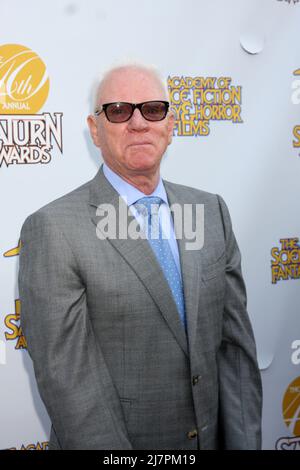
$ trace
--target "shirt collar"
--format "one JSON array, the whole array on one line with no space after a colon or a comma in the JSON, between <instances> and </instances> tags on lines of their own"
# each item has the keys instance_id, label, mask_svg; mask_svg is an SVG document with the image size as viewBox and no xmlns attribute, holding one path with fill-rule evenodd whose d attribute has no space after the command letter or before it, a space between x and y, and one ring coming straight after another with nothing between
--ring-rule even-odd
<instances>
[{"instance_id":1,"label":"shirt collar","mask_svg":"<svg viewBox=\"0 0 300 470\"><path fill-rule=\"evenodd\" d=\"M147 195L142 192L122 178L116 173L105 163L103 163L103 172L105 176L110 183L119 194L120 196L124 198L128 206L132 205L134 203L139 199L146 196L155 196L160 197L167 205L168 203L167 195L166 193L161 176L160 175L159 181L155 189L151 194Z\"/></svg>"}]
</instances>

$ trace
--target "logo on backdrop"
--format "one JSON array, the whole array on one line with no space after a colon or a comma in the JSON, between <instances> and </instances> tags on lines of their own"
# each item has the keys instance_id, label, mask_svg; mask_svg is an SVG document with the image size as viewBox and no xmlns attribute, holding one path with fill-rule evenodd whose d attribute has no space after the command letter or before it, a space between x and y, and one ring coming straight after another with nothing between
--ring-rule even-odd
<instances>
[{"instance_id":1,"label":"logo on backdrop","mask_svg":"<svg viewBox=\"0 0 300 470\"><path fill-rule=\"evenodd\" d=\"M62 154L62 112L37 114L46 102L49 92L49 79L46 67L41 58L30 49L22 45L12 44L0 45L0 168L4 163L7 167L12 164L26 164L49 163L51 159L51 152L56 144Z\"/></svg>"},{"instance_id":2,"label":"logo on backdrop","mask_svg":"<svg viewBox=\"0 0 300 470\"><path fill-rule=\"evenodd\" d=\"M272 247L271 252L272 259L271 263L272 283L275 284L280 280L299 279L300 277L300 253L299 238L296 237L292 238L287 238L279 240L281 247Z\"/></svg>"},{"instance_id":3,"label":"logo on backdrop","mask_svg":"<svg viewBox=\"0 0 300 470\"><path fill-rule=\"evenodd\" d=\"M9 314L5 316L4 321L7 330L5 333L5 339L8 341L16 341L15 349L27 349L27 343L25 338L22 332L22 329L20 325L20 318L21 304L19 299L15 299L15 312ZM5 257L11 257L19 255L20 250L21 246L21 242L19 239L18 245L15 247L7 251L2 255Z\"/></svg>"},{"instance_id":4,"label":"logo on backdrop","mask_svg":"<svg viewBox=\"0 0 300 470\"><path fill-rule=\"evenodd\" d=\"M5 257L11 257L19 255L21 247L21 240L19 239L18 245L14 248L7 251L2 255Z\"/></svg>"},{"instance_id":5,"label":"logo on backdrop","mask_svg":"<svg viewBox=\"0 0 300 470\"><path fill-rule=\"evenodd\" d=\"M0 48L0 114L36 114L44 104L48 96L49 90L49 79L45 64L37 54L25 46L13 44L1 45Z\"/></svg>"},{"instance_id":6,"label":"logo on backdrop","mask_svg":"<svg viewBox=\"0 0 300 470\"><path fill-rule=\"evenodd\" d=\"M232 77L208 77L168 76L168 85L171 108L175 115L175 120L174 135L179 136L207 136L210 132L210 121L230 121L233 123L242 123L241 115L242 91L242 87L232 85Z\"/></svg>"},{"instance_id":7,"label":"logo on backdrop","mask_svg":"<svg viewBox=\"0 0 300 470\"><path fill-rule=\"evenodd\" d=\"M5 337L7 341L16 341L15 349L19 350L20 349L27 349L27 344L26 339L22 332L22 329L20 325L20 321L21 303L19 299L15 299L15 313L8 314L4 319L5 325L8 331L5 332Z\"/></svg>"},{"instance_id":8,"label":"logo on backdrop","mask_svg":"<svg viewBox=\"0 0 300 470\"><path fill-rule=\"evenodd\" d=\"M300 450L300 377L296 377L289 385L284 395L282 406L283 419L290 433L294 437L283 437L278 440L276 444L276 450Z\"/></svg>"},{"instance_id":9,"label":"logo on backdrop","mask_svg":"<svg viewBox=\"0 0 300 470\"><path fill-rule=\"evenodd\" d=\"M292 93L291 100L293 104L298 105L300 104L300 69L296 69L293 74L295 77L292 83L292 88L293 92ZM297 149L300 149L300 125L298 124L294 126L293 131L293 136L294 138L293 143L293 147ZM299 155L300 157L300 152Z\"/></svg>"},{"instance_id":10,"label":"logo on backdrop","mask_svg":"<svg viewBox=\"0 0 300 470\"><path fill-rule=\"evenodd\" d=\"M45 442L40 442L24 445L23 443L20 448L13 447L6 450L48 450L49 446L49 442L47 441Z\"/></svg>"}]
</instances>

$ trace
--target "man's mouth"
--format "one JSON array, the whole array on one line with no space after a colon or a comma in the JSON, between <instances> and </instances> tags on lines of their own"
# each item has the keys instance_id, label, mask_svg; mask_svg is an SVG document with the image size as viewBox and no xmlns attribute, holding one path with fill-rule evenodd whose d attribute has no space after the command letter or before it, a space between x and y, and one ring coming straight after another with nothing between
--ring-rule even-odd
<instances>
[{"instance_id":1,"label":"man's mouth","mask_svg":"<svg viewBox=\"0 0 300 470\"><path fill-rule=\"evenodd\" d=\"M152 143L148 141L143 141L145 142L136 142L129 144L129 148L131 146L139 146L148 145L152 145Z\"/></svg>"}]
</instances>

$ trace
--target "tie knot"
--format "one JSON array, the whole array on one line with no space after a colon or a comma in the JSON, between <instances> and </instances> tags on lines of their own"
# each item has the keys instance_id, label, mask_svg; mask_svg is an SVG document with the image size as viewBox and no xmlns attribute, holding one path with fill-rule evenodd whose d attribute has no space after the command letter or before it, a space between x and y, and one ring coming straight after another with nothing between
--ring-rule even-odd
<instances>
[{"instance_id":1,"label":"tie knot","mask_svg":"<svg viewBox=\"0 0 300 470\"><path fill-rule=\"evenodd\" d=\"M151 214L155 214L158 213L159 208L162 202L163 202L161 198L156 196L147 196L149 197L145 197L141 198L134 203L134 205L137 211L142 215L149 218Z\"/></svg>"}]
</instances>

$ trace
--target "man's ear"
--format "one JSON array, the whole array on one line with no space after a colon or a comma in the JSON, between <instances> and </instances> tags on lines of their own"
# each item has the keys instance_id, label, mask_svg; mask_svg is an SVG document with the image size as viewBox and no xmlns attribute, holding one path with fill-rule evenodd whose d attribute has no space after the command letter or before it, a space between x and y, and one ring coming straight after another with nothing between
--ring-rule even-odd
<instances>
[{"instance_id":1,"label":"man's ear","mask_svg":"<svg viewBox=\"0 0 300 470\"><path fill-rule=\"evenodd\" d=\"M100 147L100 142L99 138L97 125L96 121L96 117L91 114L87 117L87 123L89 127L91 137L95 146Z\"/></svg>"},{"instance_id":2,"label":"man's ear","mask_svg":"<svg viewBox=\"0 0 300 470\"><path fill-rule=\"evenodd\" d=\"M174 125L175 123L175 115L173 110L170 110L168 114L168 145L170 145L172 141Z\"/></svg>"}]
</instances>

